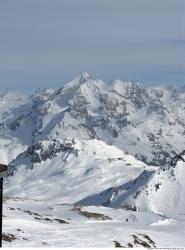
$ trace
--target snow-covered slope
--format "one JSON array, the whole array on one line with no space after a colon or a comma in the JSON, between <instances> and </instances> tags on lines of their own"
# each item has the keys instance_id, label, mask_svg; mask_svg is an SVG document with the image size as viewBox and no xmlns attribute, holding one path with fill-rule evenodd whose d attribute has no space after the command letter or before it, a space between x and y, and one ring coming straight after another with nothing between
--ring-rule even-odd
<instances>
[{"instance_id":1,"label":"snow-covered slope","mask_svg":"<svg viewBox=\"0 0 185 250\"><path fill-rule=\"evenodd\" d=\"M181 218L182 214L184 214L185 210L185 201L184 197L185 193L185 184L184 180L185 172L185 150L183 152L176 156L168 167L161 167L156 171L152 173L148 174L143 174L143 176L138 179L138 184L137 192L123 201L123 203L133 204L134 206L143 211L149 210L154 212L163 214L167 216L176 217ZM147 180L146 176L149 176L148 180Z\"/></svg>"},{"instance_id":2,"label":"snow-covered slope","mask_svg":"<svg viewBox=\"0 0 185 250\"><path fill-rule=\"evenodd\" d=\"M145 170L137 177L133 180L116 187L115 186L105 190L101 193L92 195L80 201L79 203L85 205L103 205L116 208L123 208L128 210L141 211L145 212L149 211L168 216L177 218L181 218L185 211L185 201L184 197L185 193L185 184L184 180L185 170L185 151L184 151L173 158L170 165L167 167L161 167L157 169L149 169Z\"/></svg>"},{"instance_id":3,"label":"snow-covered slope","mask_svg":"<svg viewBox=\"0 0 185 250\"><path fill-rule=\"evenodd\" d=\"M184 248L185 221L178 221L173 219L169 219L157 214L131 211L127 211L122 209L115 209L111 208L90 206L91 207L81 207L72 205L57 203L53 203L49 201L28 200L8 198L5 202L4 206L3 231L3 247L72 247L102 247L112 248L116 246L128 247L165 248Z\"/></svg>"},{"instance_id":4,"label":"snow-covered slope","mask_svg":"<svg viewBox=\"0 0 185 250\"><path fill-rule=\"evenodd\" d=\"M57 202L68 203L74 203L89 195L99 192L113 185L118 185L130 181L139 175L146 168L146 164L136 160L133 156L127 155L122 151L113 146L108 145L95 139L91 140L84 140L82 141L69 139L61 143L55 140L51 141L47 140L37 143L23 153L10 165L9 170L13 176L10 176L5 189L5 195L10 196L17 196L22 198L31 197L35 199L50 200L56 200Z\"/></svg>"},{"instance_id":5,"label":"snow-covered slope","mask_svg":"<svg viewBox=\"0 0 185 250\"><path fill-rule=\"evenodd\" d=\"M183 154L173 159L172 166L165 169L165 174L158 179L157 174L164 170L148 166L112 146L107 145L95 139L86 141L66 141L61 144L56 141L42 141L19 156L12 167L15 172L12 178L5 184L4 225L4 246L24 247L28 246L39 247L43 246L62 247L81 247L85 246L94 247L112 247L116 246L131 247L184 247L185 220L184 209L184 185L182 181L184 175ZM175 184L173 189L174 178L170 168L173 167L179 187ZM161 188L161 193L155 195ZM163 183L158 185L158 180ZM173 178L168 181L168 177Z\"/></svg>"}]
</instances>

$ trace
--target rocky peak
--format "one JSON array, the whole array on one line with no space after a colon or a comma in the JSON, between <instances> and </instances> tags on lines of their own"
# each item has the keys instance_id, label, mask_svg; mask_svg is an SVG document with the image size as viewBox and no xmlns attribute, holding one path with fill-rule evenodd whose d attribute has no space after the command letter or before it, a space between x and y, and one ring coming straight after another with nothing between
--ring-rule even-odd
<instances>
[{"instance_id":1,"label":"rocky peak","mask_svg":"<svg viewBox=\"0 0 185 250\"><path fill-rule=\"evenodd\" d=\"M86 72L82 72L76 77L80 78L80 82L82 83L91 79L91 77L89 73Z\"/></svg>"},{"instance_id":2,"label":"rocky peak","mask_svg":"<svg viewBox=\"0 0 185 250\"><path fill-rule=\"evenodd\" d=\"M76 87L78 87L82 84L91 79L90 75L86 72L85 73L81 73L74 78L72 79L73 80L64 85L63 89L70 89Z\"/></svg>"}]
</instances>

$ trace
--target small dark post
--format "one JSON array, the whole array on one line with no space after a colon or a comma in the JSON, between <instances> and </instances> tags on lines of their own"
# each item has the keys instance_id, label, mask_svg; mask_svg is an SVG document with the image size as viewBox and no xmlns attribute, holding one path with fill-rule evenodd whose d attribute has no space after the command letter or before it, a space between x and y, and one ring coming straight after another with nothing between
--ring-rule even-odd
<instances>
[{"instance_id":1,"label":"small dark post","mask_svg":"<svg viewBox=\"0 0 185 250\"><path fill-rule=\"evenodd\" d=\"M0 249L2 246L2 224L3 208L3 178L7 176L7 165L0 164Z\"/></svg>"},{"instance_id":2,"label":"small dark post","mask_svg":"<svg viewBox=\"0 0 185 250\"><path fill-rule=\"evenodd\" d=\"M0 249L2 246L2 223L3 209L3 178L0 178Z\"/></svg>"}]
</instances>

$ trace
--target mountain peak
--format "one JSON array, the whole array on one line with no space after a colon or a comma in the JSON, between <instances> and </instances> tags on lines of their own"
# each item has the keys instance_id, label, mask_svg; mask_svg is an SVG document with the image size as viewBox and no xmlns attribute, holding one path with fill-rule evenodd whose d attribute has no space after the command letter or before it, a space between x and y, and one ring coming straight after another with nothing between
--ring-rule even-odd
<instances>
[{"instance_id":1,"label":"mountain peak","mask_svg":"<svg viewBox=\"0 0 185 250\"><path fill-rule=\"evenodd\" d=\"M86 80L84 81L91 79L91 77L89 73L87 72L81 72L78 76L82 77L81 78L81 80Z\"/></svg>"},{"instance_id":2,"label":"mountain peak","mask_svg":"<svg viewBox=\"0 0 185 250\"><path fill-rule=\"evenodd\" d=\"M82 84L87 81L91 79L91 77L89 73L85 72L83 72L79 73L76 77L75 76L71 82L73 82L74 84L74 82L78 84Z\"/></svg>"},{"instance_id":3,"label":"mountain peak","mask_svg":"<svg viewBox=\"0 0 185 250\"><path fill-rule=\"evenodd\" d=\"M71 82L66 83L62 89L63 91L66 90L73 88L77 88L82 84L86 82L91 79L91 75L90 77L89 73L85 72L83 72L79 74L70 81Z\"/></svg>"}]
</instances>

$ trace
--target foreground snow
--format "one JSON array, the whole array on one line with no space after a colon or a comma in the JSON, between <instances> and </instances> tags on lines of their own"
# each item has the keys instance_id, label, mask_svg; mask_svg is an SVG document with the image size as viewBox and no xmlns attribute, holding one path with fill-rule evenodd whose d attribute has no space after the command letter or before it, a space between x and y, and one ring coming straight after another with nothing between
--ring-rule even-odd
<instances>
[{"instance_id":1,"label":"foreground snow","mask_svg":"<svg viewBox=\"0 0 185 250\"><path fill-rule=\"evenodd\" d=\"M126 211L122 209L116 209L92 206L88 207L80 207L67 204L53 203L44 201L12 199L10 198L5 200L4 207L4 216L3 220L4 228L4 234L10 238L12 242L3 241L3 246L6 247L89 247L114 247L116 242L125 247L131 246L130 243L135 247L184 247L185 243L185 214L180 221L167 218L157 214L149 212L146 213L130 211ZM85 210L89 213L84 213Z\"/></svg>"}]
</instances>

